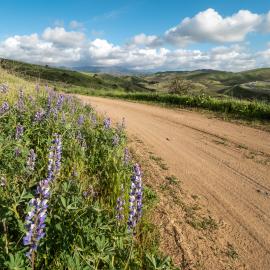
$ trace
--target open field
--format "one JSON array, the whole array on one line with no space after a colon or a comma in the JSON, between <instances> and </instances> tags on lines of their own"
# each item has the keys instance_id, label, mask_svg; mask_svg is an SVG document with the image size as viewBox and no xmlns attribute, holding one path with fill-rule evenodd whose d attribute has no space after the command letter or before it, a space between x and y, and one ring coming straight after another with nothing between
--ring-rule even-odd
<instances>
[{"instance_id":1,"label":"open field","mask_svg":"<svg viewBox=\"0 0 270 270\"><path fill-rule=\"evenodd\" d=\"M101 113L109 113L115 121L122 117L126 118L128 134L135 136L149 147L152 153L150 158L165 170L169 169L174 176L169 178L170 183L175 183L180 180L184 189L193 196L200 198L201 203L209 209L209 218L202 222L191 219L185 220L194 228L201 229L209 227L219 228L216 237L206 233L220 248L215 250L215 244L211 246L205 239L206 235L200 240L194 236L197 231L186 230L179 216L184 208L173 200L181 198L181 191L179 186L173 185L172 192L166 195L167 203L163 204L164 210L163 218L175 224L165 232L164 237L168 236L167 244L163 242L163 248L170 253L172 253L175 260L179 260L179 254L185 253L190 255L190 267L196 269L253 269L268 270L270 263L270 184L269 180L270 166L270 134L263 131L214 119L210 119L197 113L183 110L171 110L143 104L93 97L77 96L86 103L90 103ZM178 249L170 249L170 236L176 228L181 244ZM158 188L162 181L158 178L151 178L152 185ZM232 263L226 263L222 257L225 253L232 259ZM160 217L156 222L160 225L164 221ZM165 190L168 190L168 186L164 186Z\"/></svg>"}]
</instances>

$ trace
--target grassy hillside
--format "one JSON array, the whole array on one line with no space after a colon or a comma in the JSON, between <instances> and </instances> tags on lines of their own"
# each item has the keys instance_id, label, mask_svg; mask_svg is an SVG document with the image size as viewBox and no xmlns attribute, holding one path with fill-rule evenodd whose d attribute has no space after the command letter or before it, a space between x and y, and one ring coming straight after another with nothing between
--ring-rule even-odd
<instances>
[{"instance_id":1,"label":"grassy hillside","mask_svg":"<svg viewBox=\"0 0 270 270\"><path fill-rule=\"evenodd\" d=\"M46 81L52 85L56 87L67 87L71 86L83 87L91 89L102 90L109 90L116 89L122 91L130 92L134 92L151 91L143 85L144 80L141 78L130 76L114 76L107 74L84 73L70 70L50 67L25 63L22 62L4 59L0 59L0 66L12 74L14 74L17 76L22 77L28 80L42 81Z\"/></svg>"},{"instance_id":2,"label":"grassy hillside","mask_svg":"<svg viewBox=\"0 0 270 270\"><path fill-rule=\"evenodd\" d=\"M161 92L167 92L170 84L175 78L192 81L194 83L193 92L203 92L214 96L227 95L238 98L251 99L261 99L270 101L270 68L266 68L262 69L258 69L236 73L230 72L210 70L201 70L186 72L161 72L145 76L144 77L153 88ZM253 87L248 87L249 85Z\"/></svg>"}]
</instances>

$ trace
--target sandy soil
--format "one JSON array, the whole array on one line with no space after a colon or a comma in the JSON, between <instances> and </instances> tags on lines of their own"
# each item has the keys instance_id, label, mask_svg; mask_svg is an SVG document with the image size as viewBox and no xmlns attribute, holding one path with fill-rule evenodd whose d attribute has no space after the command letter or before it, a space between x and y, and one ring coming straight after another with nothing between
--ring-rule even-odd
<instances>
[{"instance_id":1,"label":"sandy soil","mask_svg":"<svg viewBox=\"0 0 270 270\"><path fill-rule=\"evenodd\" d=\"M124 116L126 120L127 130L131 137L143 145L138 151L144 156L146 164L148 159L152 159L160 169L161 173L156 173L156 179L152 177L149 184L160 194L161 200L156 218L156 223L162 230L162 240L161 249L172 256L175 262L189 269L243 269L270 270L270 133L260 130L208 117L199 113L182 110L174 110L150 105L93 97L77 96L84 102L91 103L99 112L107 114L115 121L120 121ZM172 181L167 177L171 174L175 175L181 184Z\"/></svg>"}]
</instances>

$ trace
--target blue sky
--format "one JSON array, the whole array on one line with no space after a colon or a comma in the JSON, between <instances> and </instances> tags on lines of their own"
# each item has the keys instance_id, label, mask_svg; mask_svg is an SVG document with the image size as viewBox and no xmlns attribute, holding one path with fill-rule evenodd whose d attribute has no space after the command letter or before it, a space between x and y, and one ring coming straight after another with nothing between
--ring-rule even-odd
<instances>
[{"instance_id":1,"label":"blue sky","mask_svg":"<svg viewBox=\"0 0 270 270\"><path fill-rule=\"evenodd\" d=\"M215 68L237 70L265 66L270 59L270 0L222 0L195 1L169 0L147 0L128 1L106 0L60 0L50 1L10 0L1 2L0 31L0 56L32 62L74 66L81 65L113 65L124 66L134 69L194 69L214 65ZM140 64L140 57L147 58L147 64ZM57 49L63 53L62 57L58 57ZM188 17L191 19L186 23L182 22ZM221 56L228 54L227 60ZM61 43L56 37L61 37ZM65 45L63 40L68 39ZM76 39L72 44L71 40Z\"/></svg>"}]
</instances>

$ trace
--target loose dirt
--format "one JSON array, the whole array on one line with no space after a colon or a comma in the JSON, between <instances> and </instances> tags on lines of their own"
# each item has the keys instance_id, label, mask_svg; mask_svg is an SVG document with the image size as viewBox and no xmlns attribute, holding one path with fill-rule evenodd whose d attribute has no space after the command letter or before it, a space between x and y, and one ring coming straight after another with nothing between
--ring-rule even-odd
<instances>
[{"instance_id":1,"label":"loose dirt","mask_svg":"<svg viewBox=\"0 0 270 270\"><path fill-rule=\"evenodd\" d=\"M115 121L119 121L125 117L128 134L132 140L131 146L134 150L135 154L141 156L145 170L152 173L145 178L148 185L157 192L159 199L153 219L161 233L161 250L173 258L174 262L186 269L243 269L270 270L270 133L257 129L208 117L199 113L186 110L177 110L119 100L77 95L83 102L90 103L95 107L98 112L106 114Z\"/></svg>"}]
</instances>

